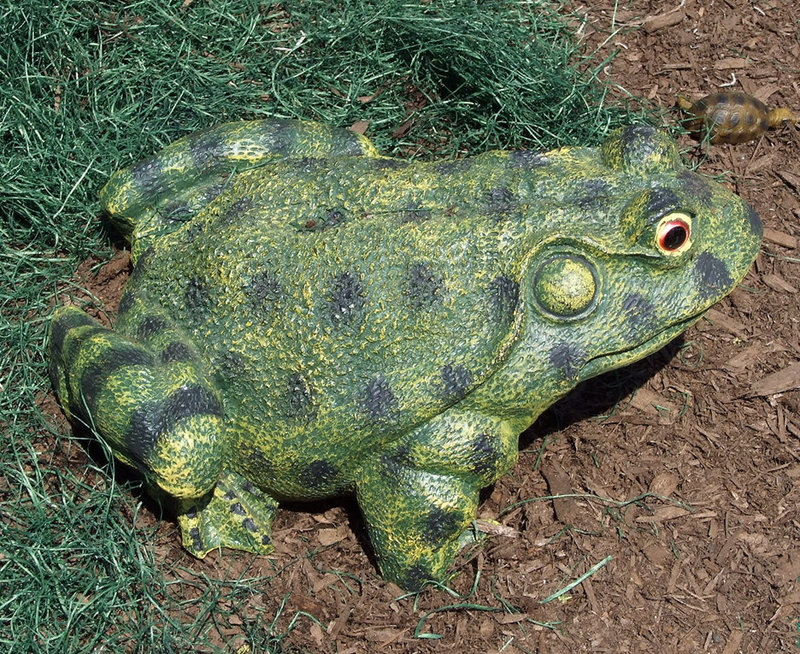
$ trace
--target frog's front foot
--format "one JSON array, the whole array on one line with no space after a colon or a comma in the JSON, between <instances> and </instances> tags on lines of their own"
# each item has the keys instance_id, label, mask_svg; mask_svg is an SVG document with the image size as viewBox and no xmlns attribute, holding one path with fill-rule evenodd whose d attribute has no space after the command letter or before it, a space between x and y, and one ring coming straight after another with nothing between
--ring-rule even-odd
<instances>
[{"instance_id":1,"label":"frog's front foot","mask_svg":"<svg viewBox=\"0 0 800 654\"><path fill-rule=\"evenodd\" d=\"M261 554L268 554L274 550L270 536L271 526L278 505L277 501L234 472L224 472L213 491L201 501L184 501L179 504L178 517L184 547L197 557L202 559L208 552L221 547L226 547Z\"/></svg>"}]
</instances>

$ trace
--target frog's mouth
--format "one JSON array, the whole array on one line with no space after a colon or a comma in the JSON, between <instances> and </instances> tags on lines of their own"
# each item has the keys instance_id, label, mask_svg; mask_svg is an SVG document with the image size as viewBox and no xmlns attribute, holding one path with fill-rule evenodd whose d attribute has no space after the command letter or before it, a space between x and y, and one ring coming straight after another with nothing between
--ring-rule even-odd
<instances>
[{"instance_id":1,"label":"frog's mouth","mask_svg":"<svg viewBox=\"0 0 800 654\"><path fill-rule=\"evenodd\" d=\"M588 359L579 372L579 379L582 381L598 375L630 364L640 360L659 350L676 338L703 317L710 307L706 307L698 313L682 321L675 323L655 334L645 341L633 347L610 354L602 354Z\"/></svg>"}]
</instances>

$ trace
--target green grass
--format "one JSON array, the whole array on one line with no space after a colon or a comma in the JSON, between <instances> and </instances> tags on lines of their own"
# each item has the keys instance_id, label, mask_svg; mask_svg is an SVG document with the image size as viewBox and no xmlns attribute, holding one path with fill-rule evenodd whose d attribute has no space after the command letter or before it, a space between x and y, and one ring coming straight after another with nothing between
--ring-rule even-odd
<instances>
[{"instance_id":1,"label":"green grass","mask_svg":"<svg viewBox=\"0 0 800 654\"><path fill-rule=\"evenodd\" d=\"M268 586L270 578L220 581L198 576L193 581L167 582L154 557L154 533L137 524L138 500L114 480L113 471L80 455L81 443L52 427L38 406L49 387L43 350L46 322L59 293L71 293L73 271L90 253L108 259L112 246L97 215L97 192L111 172L193 130L228 120L268 116L303 117L345 126L368 120L368 134L384 153L407 157L454 157L491 148L527 147L543 150L561 145L597 143L610 128L631 120L629 113L602 104L607 90L593 75L603 63L586 58L572 41L553 4L542 1L480 3L456 0L434 2L289 0L279 5L246 0L182 3L153 0L115 2L4 0L0 6L0 348L0 646L6 652L218 651L211 636L219 623ZM240 630L254 651L280 651L283 634L276 630L276 617L249 611Z\"/></svg>"}]
</instances>

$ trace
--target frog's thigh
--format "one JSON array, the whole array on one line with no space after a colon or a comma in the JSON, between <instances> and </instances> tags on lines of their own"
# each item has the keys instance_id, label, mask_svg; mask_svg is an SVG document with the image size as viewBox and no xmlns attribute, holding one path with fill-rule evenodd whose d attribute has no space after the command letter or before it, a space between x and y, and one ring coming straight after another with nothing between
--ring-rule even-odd
<instances>
[{"instance_id":1,"label":"frog's thigh","mask_svg":"<svg viewBox=\"0 0 800 654\"><path fill-rule=\"evenodd\" d=\"M212 494L199 500L183 501L178 504L178 521L181 528L183 546L195 556L202 558L210 551L219 547L227 547L262 554L270 553L273 549L270 535L271 527L278 506L278 502L233 471L223 471Z\"/></svg>"},{"instance_id":2,"label":"frog's thigh","mask_svg":"<svg viewBox=\"0 0 800 654\"><path fill-rule=\"evenodd\" d=\"M363 470L357 485L357 498L365 518L371 542L383 576L408 590L418 590L428 580L441 580L446 574L460 547L458 538L474 517L478 506L479 485L458 477L432 473L411 467L389 457L381 457Z\"/></svg>"},{"instance_id":3,"label":"frog's thigh","mask_svg":"<svg viewBox=\"0 0 800 654\"><path fill-rule=\"evenodd\" d=\"M191 348L186 344L174 344L160 352L133 342L105 328L75 307L64 307L55 313L50 326L50 371L53 383L68 414L75 420L84 422L102 435L119 458L143 471L150 482L177 498L199 497L211 491L218 478L224 450L222 408L218 393L191 356Z\"/></svg>"}]
</instances>

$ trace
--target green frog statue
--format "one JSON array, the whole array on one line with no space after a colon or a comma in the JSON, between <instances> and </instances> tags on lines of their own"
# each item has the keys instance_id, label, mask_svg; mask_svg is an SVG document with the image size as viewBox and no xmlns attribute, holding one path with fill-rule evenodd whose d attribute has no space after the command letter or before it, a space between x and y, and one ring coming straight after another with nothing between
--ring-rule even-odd
<instances>
[{"instance_id":1,"label":"green frog statue","mask_svg":"<svg viewBox=\"0 0 800 654\"><path fill-rule=\"evenodd\" d=\"M182 138L151 158L114 174L101 193L102 206L131 244L133 269L112 331L71 305L56 310L49 332L50 376L68 417L98 432L119 459L141 471L153 492L174 502L185 548L199 557L220 546L267 554L272 549L270 529L278 503L355 493L383 576L408 590L444 578L476 514L480 490L508 471L518 458L518 436L547 408L583 380L643 358L676 337L740 282L760 249L761 223L755 211L724 187L682 167L675 144L665 134L642 124L616 130L599 148L565 148L549 152L495 151L455 161L410 162L382 156L364 136L309 121L262 120L230 123Z\"/></svg>"}]
</instances>

